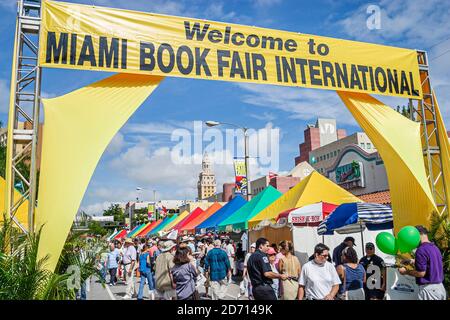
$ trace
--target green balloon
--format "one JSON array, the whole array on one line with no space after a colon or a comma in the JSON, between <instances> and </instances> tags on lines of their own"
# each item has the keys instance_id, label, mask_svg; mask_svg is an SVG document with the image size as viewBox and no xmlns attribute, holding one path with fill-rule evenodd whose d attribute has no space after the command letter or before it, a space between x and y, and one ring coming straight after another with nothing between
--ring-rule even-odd
<instances>
[{"instance_id":1,"label":"green balloon","mask_svg":"<svg viewBox=\"0 0 450 320\"><path fill-rule=\"evenodd\" d=\"M420 234L418 230L414 227L412 226L405 226L397 233L398 246L401 253L407 253L411 251L416 248L420 243Z\"/></svg>"},{"instance_id":2,"label":"green balloon","mask_svg":"<svg viewBox=\"0 0 450 320\"><path fill-rule=\"evenodd\" d=\"M390 233L386 232L382 232L377 235L376 240L376 244L377 246L383 253L391 255L396 255L398 250L397 245L397 243L395 237Z\"/></svg>"}]
</instances>

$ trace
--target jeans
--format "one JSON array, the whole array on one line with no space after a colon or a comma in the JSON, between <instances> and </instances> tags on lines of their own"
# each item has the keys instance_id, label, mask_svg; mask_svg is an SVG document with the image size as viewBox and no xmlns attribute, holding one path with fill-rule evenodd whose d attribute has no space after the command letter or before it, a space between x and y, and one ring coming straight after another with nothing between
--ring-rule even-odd
<instances>
[{"instance_id":1,"label":"jeans","mask_svg":"<svg viewBox=\"0 0 450 320\"><path fill-rule=\"evenodd\" d=\"M86 286L86 281L82 281L81 284L81 288L77 291L76 296L76 300L85 300L87 299Z\"/></svg>"},{"instance_id":2,"label":"jeans","mask_svg":"<svg viewBox=\"0 0 450 320\"><path fill-rule=\"evenodd\" d=\"M154 285L153 276L151 271L146 271L148 272L140 272L140 282L138 294L138 298L136 299L140 300L143 299L144 288L146 283L147 282L148 282L148 286L150 291L152 291L155 289Z\"/></svg>"},{"instance_id":3,"label":"jeans","mask_svg":"<svg viewBox=\"0 0 450 320\"><path fill-rule=\"evenodd\" d=\"M117 275L117 268L110 268L109 270L110 278L110 282L108 282L112 285L117 283L117 278L116 273Z\"/></svg>"}]
</instances>

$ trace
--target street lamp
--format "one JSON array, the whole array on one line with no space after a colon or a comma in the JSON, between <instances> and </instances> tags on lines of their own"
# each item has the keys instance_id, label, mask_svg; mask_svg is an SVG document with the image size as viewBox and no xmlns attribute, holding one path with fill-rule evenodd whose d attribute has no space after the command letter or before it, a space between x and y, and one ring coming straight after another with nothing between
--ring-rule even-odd
<instances>
[{"instance_id":1,"label":"street lamp","mask_svg":"<svg viewBox=\"0 0 450 320\"><path fill-rule=\"evenodd\" d=\"M206 126L211 127L213 127L221 125L227 125L235 127L239 129L243 130L244 136L244 146L245 160L245 164L247 179L247 201L249 201L251 197L250 172L249 174L249 156L248 152L249 138L248 133L247 135L248 128L239 126L235 124L224 122L213 121L209 120L210 121L205 121Z\"/></svg>"}]
</instances>

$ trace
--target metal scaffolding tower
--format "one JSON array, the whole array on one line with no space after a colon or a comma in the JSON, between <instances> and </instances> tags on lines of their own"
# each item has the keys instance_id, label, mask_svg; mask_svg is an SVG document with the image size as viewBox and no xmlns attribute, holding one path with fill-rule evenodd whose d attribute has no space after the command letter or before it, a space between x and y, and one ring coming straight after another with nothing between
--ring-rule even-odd
<instances>
[{"instance_id":1,"label":"metal scaffolding tower","mask_svg":"<svg viewBox=\"0 0 450 320\"><path fill-rule=\"evenodd\" d=\"M446 193L446 184L450 181L446 181L443 172L443 164L438 131L438 125L436 117L435 102L433 96L429 72L428 56L426 52L418 50L417 53L423 98L422 100L410 100L410 113L411 119L421 123L422 133L421 137L423 150L424 160L427 176L436 205L439 211L438 215L448 215L449 211Z\"/></svg>"},{"instance_id":2,"label":"metal scaffolding tower","mask_svg":"<svg viewBox=\"0 0 450 320\"><path fill-rule=\"evenodd\" d=\"M34 224L34 214L36 202L36 183L37 161L36 161L39 120L41 80L41 69L38 65L39 41L41 6L41 0L19 0L18 4L14 51L12 66L10 101L8 124L8 129L6 163L6 187L5 198L6 218L11 220L25 232L33 232ZM15 216L17 209L28 199L28 226L22 225ZM24 184L23 193L19 199L14 198L15 183ZM19 171L19 164L24 161L28 162L30 166L28 174Z\"/></svg>"}]
</instances>

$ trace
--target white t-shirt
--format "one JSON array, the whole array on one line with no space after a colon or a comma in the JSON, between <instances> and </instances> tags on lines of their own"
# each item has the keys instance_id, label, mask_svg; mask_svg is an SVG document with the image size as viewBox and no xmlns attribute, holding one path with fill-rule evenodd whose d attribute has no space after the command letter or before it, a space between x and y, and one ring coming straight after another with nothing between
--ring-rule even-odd
<instances>
[{"instance_id":1,"label":"white t-shirt","mask_svg":"<svg viewBox=\"0 0 450 320\"><path fill-rule=\"evenodd\" d=\"M247 267L247 264L249 259L252 254L251 252L250 252L246 254L244 261L244 267Z\"/></svg>"},{"instance_id":2,"label":"white t-shirt","mask_svg":"<svg viewBox=\"0 0 450 320\"><path fill-rule=\"evenodd\" d=\"M124 249L123 258L123 264L128 264L132 262L132 261L136 261L137 255L137 253L135 247L132 245L128 246L130 247Z\"/></svg>"},{"instance_id":3,"label":"white t-shirt","mask_svg":"<svg viewBox=\"0 0 450 320\"><path fill-rule=\"evenodd\" d=\"M228 244L226 247L226 251L229 258L230 258L235 255L235 253L234 248L232 244Z\"/></svg>"},{"instance_id":4,"label":"white t-shirt","mask_svg":"<svg viewBox=\"0 0 450 320\"><path fill-rule=\"evenodd\" d=\"M299 280L299 285L304 286L305 288L305 295L306 299L314 299L321 300L330 293L333 285L341 284L341 282L337 272L333 264L327 261L324 265L320 265L311 260L303 266Z\"/></svg>"}]
</instances>

